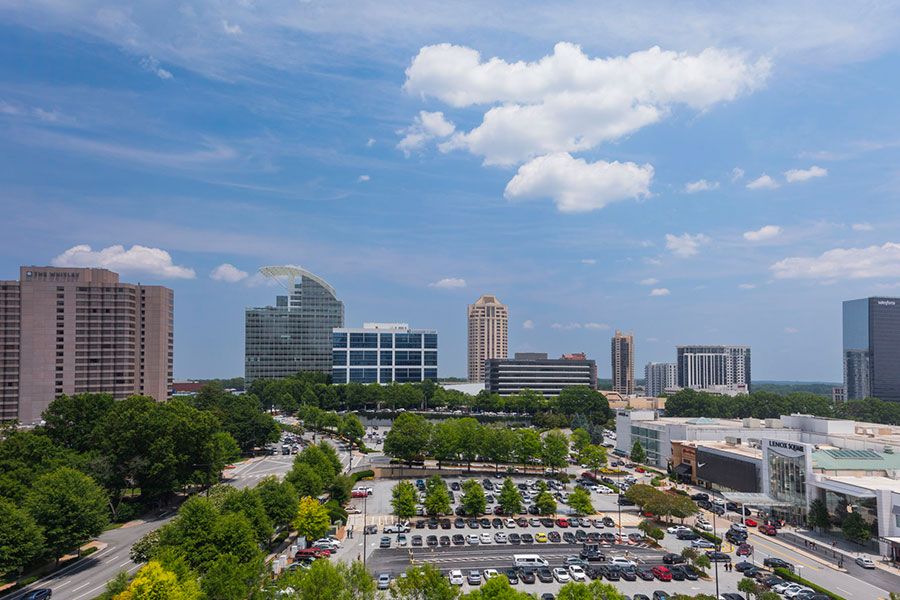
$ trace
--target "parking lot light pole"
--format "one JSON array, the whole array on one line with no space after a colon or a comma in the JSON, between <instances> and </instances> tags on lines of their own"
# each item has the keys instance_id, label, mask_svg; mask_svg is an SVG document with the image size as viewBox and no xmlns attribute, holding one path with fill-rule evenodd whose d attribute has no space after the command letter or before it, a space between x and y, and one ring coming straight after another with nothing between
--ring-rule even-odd
<instances>
[{"instance_id":1,"label":"parking lot light pole","mask_svg":"<svg viewBox=\"0 0 900 600\"><path fill-rule=\"evenodd\" d=\"M367 518L367 504L368 492L364 498L364 517L363 540L364 541L363 548L363 566L365 571L366 566L367 550L367 537L368 533Z\"/></svg>"},{"instance_id":2,"label":"parking lot light pole","mask_svg":"<svg viewBox=\"0 0 900 600\"><path fill-rule=\"evenodd\" d=\"M716 556L716 560L714 561L716 593L715 594L716 598L719 598L719 589L718 556ZM716 531L716 512L712 510L713 518L713 536L718 538ZM721 551L721 543L715 545L713 550L717 553Z\"/></svg>"}]
</instances>

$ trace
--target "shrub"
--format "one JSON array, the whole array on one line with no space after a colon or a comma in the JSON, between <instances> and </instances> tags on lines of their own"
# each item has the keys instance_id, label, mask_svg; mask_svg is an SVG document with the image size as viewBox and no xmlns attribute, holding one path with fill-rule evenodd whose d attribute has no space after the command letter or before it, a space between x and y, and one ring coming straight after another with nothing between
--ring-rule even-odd
<instances>
[{"instance_id":1,"label":"shrub","mask_svg":"<svg viewBox=\"0 0 900 600\"><path fill-rule=\"evenodd\" d=\"M80 551L80 557L85 557L89 556L94 553L99 549L95 546L91 546L82 551Z\"/></svg>"},{"instance_id":2,"label":"shrub","mask_svg":"<svg viewBox=\"0 0 900 600\"><path fill-rule=\"evenodd\" d=\"M353 484L363 479L374 478L374 470L365 470L352 473L351 478L352 476Z\"/></svg>"},{"instance_id":3,"label":"shrub","mask_svg":"<svg viewBox=\"0 0 900 600\"><path fill-rule=\"evenodd\" d=\"M722 539L710 532L705 531L696 529L693 530L704 539L713 543L717 545L722 545Z\"/></svg>"}]
</instances>

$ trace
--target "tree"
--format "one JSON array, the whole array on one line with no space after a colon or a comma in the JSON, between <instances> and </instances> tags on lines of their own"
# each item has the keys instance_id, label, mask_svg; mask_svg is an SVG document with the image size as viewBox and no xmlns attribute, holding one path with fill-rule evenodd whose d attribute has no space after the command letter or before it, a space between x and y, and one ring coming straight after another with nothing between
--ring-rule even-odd
<instances>
[{"instance_id":1,"label":"tree","mask_svg":"<svg viewBox=\"0 0 900 600\"><path fill-rule=\"evenodd\" d=\"M307 571L296 570L283 576L281 583L292 588L295 592L283 595L283 597L301 598L305 600L374 600L376 592L374 580L359 561L355 561L351 564L321 560L316 560Z\"/></svg>"},{"instance_id":2,"label":"tree","mask_svg":"<svg viewBox=\"0 0 900 600\"><path fill-rule=\"evenodd\" d=\"M585 489L581 487L578 487L570 494L568 502L569 505L576 515L583 515L594 514L595 510L591 502L591 497L589 492Z\"/></svg>"},{"instance_id":3,"label":"tree","mask_svg":"<svg viewBox=\"0 0 900 600\"><path fill-rule=\"evenodd\" d=\"M560 413L564 415L573 415L582 414L586 416L589 421L596 423L605 423L612 415L608 401L603 394L586 386L576 386L563 389L557 398L557 406Z\"/></svg>"},{"instance_id":4,"label":"tree","mask_svg":"<svg viewBox=\"0 0 900 600\"><path fill-rule=\"evenodd\" d=\"M646 453L639 441L635 440L634 444L633 444L630 456L631 461L641 464L646 461Z\"/></svg>"},{"instance_id":5,"label":"tree","mask_svg":"<svg viewBox=\"0 0 900 600\"><path fill-rule=\"evenodd\" d=\"M108 522L107 496L101 487L88 476L71 468L64 467L42 476L36 480L26 501L26 508L36 522L44 528L47 548L56 560L66 552L82 544L101 533Z\"/></svg>"},{"instance_id":6,"label":"tree","mask_svg":"<svg viewBox=\"0 0 900 600\"><path fill-rule=\"evenodd\" d=\"M308 542L315 540L326 534L331 524L328 510L314 498L309 497L305 497L300 500L297 514L294 520L294 526L298 533L306 538Z\"/></svg>"},{"instance_id":7,"label":"tree","mask_svg":"<svg viewBox=\"0 0 900 600\"><path fill-rule=\"evenodd\" d=\"M365 434L365 428L357 415L349 413L341 418L341 422L338 429L338 433L353 443L359 444L362 440Z\"/></svg>"},{"instance_id":8,"label":"tree","mask_svg":"<svg viewBox=\"0 0 900 600\"><path fill-rule=\"evenodd\" d=\"M452 420L446 420L435 424L432 428L428 448L429 452L438 462L439 469L444 462L457 458L458 454L458 442L457 429Z\"/></svg>"},{"instance_id":9,"label":"tree","mask_svg":"<svg viewBox=\"0 0 900 600\"><path fill-rule=\"evenodd\" d=\"M541 455L544 466L555 469L565 467L567 463L567 458L569 450L569 443L567 437L561 431L555 430L547 433L544 437Z\"/></svg>"},{"instance_id":10,"label":"tree","mask_svg":"<svg viewBox=\"0 0 900 600\"><path fill-rule=\"evenodd\" d=\"M810 504L809 511L807 517L809 526L815 529L820 529L824 530L830 527L831 520L825 503L820 499L815 499Z\"/></svg>"},{"instance_id":11,"label":"tree","mask_svg":"<svg viewBox=\"0 0 900 600\"><path fill-rule=\"evenodd\" d=\"M444 576L438 568L431 564L425 564L407 569L405 576L397 579L391 588L390 597L396 600L455 600L459 595L458 588L450 584L448 578Z\"/></svg>"},{"instance_id":12,"label":"tree","mask_svg":"<svg viewBox=\"0 0 900 600\"><path fill-rule=\"evenodd\" d=\"M425 493L424 506L426 513L430 516L435 516L449 514L451 511L451 503L449 494L446 486L443 480L439 476L435 475L427 480Z\"/></svg>"},{"instance_id":13,"label":"tree","mask_svg":"<svg viewBox=\"0 0 900 600\"><path fill-rule=\"evenodd\" d=\"M330 497L341 505L347 502L350 498L354 481L351 476L342 474L335 477L329 489Z\"/></svg>"},{"instance_id":14,"label":"tree","mask_svg":"<svg viewBox=\"0 0 900 600\"><path fill-rule=\"evenodd\" d=\"M486 582L481 587L461 596L459 600L534 600L533 596L525 592L521 592L516 590L511 587L509 581L506 577L501 576L492 578Z\"/></svg>"},{"instance_id":15,"label":"tree","mask_svg":"<svg viewBox=\"0 0 900 600\"><path fill-rule=\"evenodd\" d=\"M307 496L318 497L324 490L324 485L322 479L312 466L308 464L300 462L295 458L294 465L285 477L286 481L290 482L294 487L300 497Z\"/></svg>"},{"instance_id":16,"label":"tree","mask_svg":"<svg viewBox=\"0 0 900 600\"><path fill-rule=\"evenodd\" d=\"M591 471L595 472L604 466L607 461L607 455L606 448L598 445L590 444L581 449L580 459Z\"/></svg>"},{"instance_id":17,"label":"tree","mask_svg":"<svg viewBox=\"0 0 900 600\"><path fill-rule=\"evenodd\" d=\"M44 428L50 438L56 443L64 447L81 452L91 450L93 443L93 431L97 424L106 414L113 405L114 400L111 394L101 393L85 393L72 396L60 395L51 403L41 416L45 422Z\"/></svg>"},{"instance_id":18,"label":"tree","mask_svg":"<svg viewBox=\"0 0 900 600\"><path fill-rule=\"evenodd\" d=\"M263 478L256 487L265 510L274 527L281 528L290 524L297 512L299 501L299 497L293 485L287 480L281 482L274 476Z\"/></svg>"},{"instance_id":19,"label":"tree","mask_svg":"<svg viewBox=\"0 0 900 600\"><path fill-rule=\"evenodd\" d=\"M682 549L680 554L682 558L691 563L696 561L700 554L697 550L691 547L686 547Z\"/></svg>"},{"instance_id":20,"label":"tree","mask_svg":"<svg viewBox=\"0 0 900 600\"><path fill-rule=\"evenodd\" d=\"M842 531L848 540L861 544L867 541L871 535L871 530L869 524L865 522L861 515L857 510L849 513L842 523Z\"/></svg>"},{"instance_id":21,"label":"tree","mask_svg":"<svg viewBox=\"0 0 900 600\"><path fill-rule=\"evenodd\" d=\"M751 600L750 599L751 594L756 595L758 594L760 590L758 585L754 580L747 577L744 577L739 581L737 586L737 590L746 594L747 600Z\"/></svg>"},{"instance_id":22,"label":"tree","mask_svg":"<svg viewBox=\"0 0 900 600\"><path fill-rule=\"evenodd\" d=\"M466 480L462 485L464 493L461 500L461 503L467 515L475 516L485 513L486 507L486 500L484 491L482 485L474 480Z\"/></svg>"},{"instance_id":23,"label":"tree","mask_svg":"<svg viewBox=\"0 0 900 600\"><path fill-rule=\"evenodd\" d=\"M430 425L426 419L420 415L408 412L403 412L393 422L390 430L385 438L384 447L385 454L399 459L410 464L416 459L422 456L427 448L430 440Z\"/></svg>"},{"instance_id":24,"label":"tree","mask_svg":"<svg viewBox=\"0 0 900 600\"><path fill-rule=\"evenodd\" d=\"M475 418L467 417L456 421L456 433L459 453L463 460L465 460L469 469L471 469L471 464L480 454L484 445L484 428Z\"/></svg>"},{"instance_id":25,"label":"tree","mask_svg":"<svg viewBox=\"0 0 900 600\"><path fill-rule=\"evenodd\" d=\"M417 501L418 495L415 487L410 481L402 481L393 486L391 504L393 510L393 514L401 520L406 520L416 515Z\"/></svg>"},{"instance_id":26,"label":"tree","mask_svg":"<svg viewBox=\"0 0 900 600\"><path fill-rule=\"evenodd\" d=\"M708 556L704 553L705 554L700 554L694 562L694 566L700 570L704 572L711 567L711 562Z\"/></svg>"},{"instance_id":27,"label":"tree","mask_svg":"<svg viewBox=\"0 0 900 600\"><path fill-rule=\"evenodd\" d=\"M125 591L115 596L113 600L198 600L203 596L194 578L187 578L182 581L172 572L165 569L159 562L151 561L139 571Z\"/></svg>"},{"instance_id":28,"label":"tree","mask_svg":"<svg viewBox=\"0 0 900 600\"><path fill-rule=\"evenodd\" d=\"M511 478L507 477L503 483L499 495L499 503L504 514L511 515L517 514L522 512L523 502L522 496L518 489Z\"/></svg>"},{"instance_id":29,"label":"tree","mask_svg":"<svg viewBox=\"0 0 900 600\"><path fill-rule=\"evenodd\" d=\"M578 427L574 429L571 435L572 446L574 451L580 454L585 447L591 443L591 438L589 433L586 429Z\"/></svg>"},{"instance_id":30,"label":"tree","mask_svg":"<svg viewBox=\"0 0 900 600\"><path fill-rule=\"evenodd\" d=\"M551 494L545 489L540 491L536 497L534 503L540 515L546 515L555 514L557 509L557 503Z\"/></svg>"},{"instance_id":31,"label":"tree","mask_svg":"<svg viewBox=\"0 0 900 600\"><path fill-rule=\"evenodd\" d=\"M561 587L557 596L558 600L623 600L627 597L621 593L615 586L605 583L598 579L589 584L571 582Z\"/></svg>"},{"instance_id":32,"label":"tree","mask_svg":"<svg viewBox=\"0 0 900 600\"><path fill-rule=\"evenodd\" d=\"M18 508L10 501L0 498L0 575L13 573L19 571L29 564L41 554L44 548L44 539L43 532L29 513L24 510Z\"/></svg>"},{"instance_id":33,"label":"tree","mask_svg":"<svg viewBox=\"0 0 900 600\"><path fill-rule=\"evenodd\" d=\"M221 502L220 513L235 513L243 515L253 528L256 540L261 545L267 544L273 533L273 527L259 493L255 488L251 488L240 490L224 486L220 489L227 490Z\"/></svg>"},{"instance_id":34,"label":"tree","mask_svg":"<svg viewBox=\"0 0 900 600\"><path fill-rule=\"evenodd\" d=\"M532 429L528 428L518 429L518 443L515 449L515 455L518 462L522 463L524 468L534 460L540 457L542 445L541 439L538 433Z\"/></svg>"},{"instance_id":35,"label":"tree","mask_svg":"<svg viewBox=\"0 0 900 600\"><path fill-rule=\"evenodd\" d=\"M218 556L208 567L201 580L201 587L207 598L219 600L244 600L249 597L252 590L259 578L263 565L262 560L252 561L248 563L242 562L234 555L226 552Z\"/></svg>"}]
</instances>

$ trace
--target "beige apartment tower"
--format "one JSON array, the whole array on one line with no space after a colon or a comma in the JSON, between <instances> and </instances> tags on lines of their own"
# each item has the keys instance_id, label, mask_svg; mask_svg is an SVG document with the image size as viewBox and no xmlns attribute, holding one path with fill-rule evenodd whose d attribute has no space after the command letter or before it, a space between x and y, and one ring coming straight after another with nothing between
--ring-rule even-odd
<instances>
[{"instance_id":1,"label":"beige apartment tower","mask_svg":"<svg viewBox=\"0 0 900 600\"><path fill-rule=\"evenodd\" d=\"M485 366L486 360L495 358L506 359L508 355L508 309L494 295L483 295L473 304L468 306L467 312L468 318L468 381L481 383L485 381Z\"/></svg>"},{"instance_id":2,"label":"beige apartment tower","mask_svg":"<svg viewBox=\"0 0 900 600\"><path fill-rule=\"evenodd\" d=\"M611 353L612 383L613 391L627 395L634 395L634 349L633 334L624 334L617 330L611 341Z\"/></svg>"},{"instance_id":3,"label":"beige apartment tower","mask_svg":"<svg viewBox=\"0 0 900 600\"><path fill-rule=\"evenodd\" d=\"M174 295L171 288L120 283L118 274L105 269L41 267L21 267L19 281L0 281L0 420L18 419L22 423L36 423L45 409L57 395L90 392L109 392L117 399L137 394L150 396L161 402L168 397L173 375L173 327Z\"/></svg>"}]
</instances>

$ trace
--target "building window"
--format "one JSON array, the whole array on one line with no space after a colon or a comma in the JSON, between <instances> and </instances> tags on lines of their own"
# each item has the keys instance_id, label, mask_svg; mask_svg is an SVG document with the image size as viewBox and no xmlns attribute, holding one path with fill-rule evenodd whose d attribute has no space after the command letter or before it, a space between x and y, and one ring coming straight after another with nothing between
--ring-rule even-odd
<instances>
[{"instance_id":1,"label":"building window","mask_svg":"<svg viewBox=\"0 0 900 600\"><path fill-rule=\"evenodd\" d=\"M347 337L348 337L346 333L332 333L332 341L333 347L340 348L347 348Z\"/></svg>"},{"instance_id":2,"label":"building window","mask_svg":"<svg viewBox=\"0 0 900 600\"><path fill-rule=\"evenodd\" d=\"M422 334L412 333L406 334L396 334L395 339L395 347L399 349L418 349L422 347Z\"/></svg>"},{"instance_id":3,"label":"building window","mask_svg":"<svg viewBox=\"0 0 900 600\"><path fill-rule=\"evenodd\" d=\"M392 369L388 368L381 368L380 371L380 383L384 384L393 382L393 376Z\"/></svg>"},{"instance_id":4,"label":"building window","mask_svg":"<svg viewBox=\"0 0 900 600\"><path fill-rule=\"evenodd\" d=\"M353 348L377 348L378 335L374 333L350 333L349 338L350 346Z\"/></svg>"},{"instance_id":5,"label":"building window","mask_svg":"<svg viewBox=\"0 0 900 600\"><path fill-rule=\"evenodd\" d=\"M424 334L424 347L428 349L437 349L437 334Z\"/></svg>"},{"instance_id":6,"label":"building window","mask_svg":"<svg viewBox=\"0 0 900 600\"><path fill-rule=\"evenodd\" d=\"M377 383L377 376L378 370L367 368L365 369L349 369L349 381L355 383Z\"/></svg>"},{"instance_id":7,"label":"building window","mask_svg":"<svg viewBox=\"0 0 900 600\"><path fill-rule=\"evenodd\" d=\"M393 334L387 333L380 333L380 348L393 348Z\"/></svg>"},{"instance_id":8,"label":"building window","mask_svg":"<svg viewBox=\"0 0 900 600\"><path fill-rule=\"evenodd\" d=\"M426 368L425 370L424 368L424 379L436 380L437 378L437 369L430 369Z\"/></svg>"},{"instance_id":9,"label":"building window","mask_svg":"<svg viewBox=\"0 0 900 600\"><path fill-rule=\"evenodd\" d=\"M424 365L429 366L438 366L437 357L437 352L424 352Z\"/></svg>"},{"instance_id":10,"label":"building window","mask_svg":"<svg viewBox=\"0 0 900 600\"><path fill-rule=\"evenodd\" d=\"M393 366L393 351L380 351L380 364L383 366Z\"/></svg>"},{"instance_id":11,"label":"building window","mask_svg":"<svg viewBox=\"0 0 900 600\"><path fill-rule=\"evenodd\" d=\"M355 351L351 350L349 362L350 366L377 366L377 351Z\"/></svg>"},{"instance_id":12,"label":"building window","mask_svg":"<svg viewBox=\"0 0 900 600\"><path fill-rule=\"evenodd\" d=\"M336 368L332 370L332 383L337 384L343 384L347 383L347 369L338 369Z\"/></svg>"},{"instance_id":13,"label":"building window","mask_svg":"<svg viewBox=\"0 0 900 600\"><path fill-rule=\"evenodd\" d=\"M333 364L336 366L346 366L347 362L347 350L334 350L333 353Z\"/></svg>"}]
</instances>

